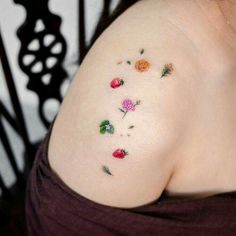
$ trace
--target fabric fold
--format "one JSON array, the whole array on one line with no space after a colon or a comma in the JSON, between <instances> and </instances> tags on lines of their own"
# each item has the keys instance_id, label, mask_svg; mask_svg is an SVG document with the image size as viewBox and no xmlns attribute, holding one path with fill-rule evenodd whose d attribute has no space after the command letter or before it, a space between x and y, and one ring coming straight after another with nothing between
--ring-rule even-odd
<instances>
[{"instance_id":1,"label":"fabric fold","mask_svg":"<svg viewBox=\"0 0 236 236\"><path fill-rule=\"evenodd\" d=\"M93 235L103 236L122 235L143 235L173 236L181 235L196 236L205 235L209 236L232 235L236 235L236 192L218 194L213 196L199 199L180 199L167 197L163 194L160 199L153 203L144 206L128 209L121 209L107 206L96 203L76 193L65 184L50 167L48 159L48 148L50 136L53 126L52 122L48 133L39 148L36 157L31 173L27 188L26 209L27 226L29 236L71 236L84 235L88 236Z\"/></svg>"}]
</instances>

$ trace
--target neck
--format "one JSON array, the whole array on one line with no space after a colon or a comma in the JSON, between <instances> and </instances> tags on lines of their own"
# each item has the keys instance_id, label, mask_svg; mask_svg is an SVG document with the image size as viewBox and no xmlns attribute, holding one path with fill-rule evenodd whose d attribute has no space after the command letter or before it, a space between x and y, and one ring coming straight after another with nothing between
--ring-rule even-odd
<instances>
[{"instance_id":1,"label":"neck","mask_svg":"<svg viewBox=\"0 0 236 236\"><path fill-rule=\"evenodd\" d=\"M205 15L210 21L212 25L212 27L218 29L218 30L224 37L227 42L236 50L236 0L195 0L198 5L200 6L203 11Z\"/></svg>"},{"instance_id":2,"label":"neck","mask_svg":"<svg viewBox=\"0 0 236 236\"><path fill-rule=\"evenodd\" d=\"M231 25L231 26L236 32L236 1L234 0L215 0L219 7L222 12L222 13L225 18L227 24Z\"/></svg>"}]
</instances>

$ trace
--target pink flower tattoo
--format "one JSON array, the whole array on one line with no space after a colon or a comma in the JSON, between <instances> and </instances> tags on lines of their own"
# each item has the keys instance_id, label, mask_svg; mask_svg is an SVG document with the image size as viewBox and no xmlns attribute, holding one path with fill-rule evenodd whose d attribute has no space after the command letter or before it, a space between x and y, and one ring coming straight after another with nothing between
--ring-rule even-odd
<instances>
[{"instance_id":1,"label":"pink flower tattoo","mask_svg":"<svg viewBox=\"0 0 236 236\"><path fill-rule=\"evenodd\" d=\"M119 108L120 111L124 113L123 117L121 118L124 118L129 111L133 111L131 112L135 111L135 107L138 105L140 105L141 101L139 100L135 102L133 102L133 101L129 99L124 99L126 100L123 100L122 104L122 108Z\"/></svg>"}]
</instances>

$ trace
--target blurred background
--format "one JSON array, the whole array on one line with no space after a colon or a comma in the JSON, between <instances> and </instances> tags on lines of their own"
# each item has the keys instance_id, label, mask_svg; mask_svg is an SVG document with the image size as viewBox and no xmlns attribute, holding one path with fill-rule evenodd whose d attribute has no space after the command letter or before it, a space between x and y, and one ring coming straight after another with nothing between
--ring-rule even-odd
<instances>
[{"instance_id":1,"label":"blurred background","mask_svg":"<svg viewBox=\"0 0 236 236\"><path fill-rule=\"evenodd\" d=\"M104 28L104 23L115 9L123 4L127 6L129 1L109 0L32 0L0 0L0 7L0 132L0 235L25 235L24 208L25 189L28 175L34 159L35 153L51 122L57 113L63 98L71 81L72 81L80 63L95 40Z\"/></svg>"}]
</instances>

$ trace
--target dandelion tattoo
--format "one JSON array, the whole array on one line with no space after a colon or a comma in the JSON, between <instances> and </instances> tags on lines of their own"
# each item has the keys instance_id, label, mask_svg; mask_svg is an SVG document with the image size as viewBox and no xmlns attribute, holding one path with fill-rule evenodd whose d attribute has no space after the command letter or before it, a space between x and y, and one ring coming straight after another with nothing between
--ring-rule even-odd
<instances>
[{"instance_id":1,"label":"dandelion tattoo","mask_svg":"<svg viewBox=\"0 0 236 236\"><path fill-rule=\"evenodd\" d=\"M172 63L168 63L170 64L165 64L163 70L162 69L162 74L160 78L162 78L166 76L171 74L173 70L173 66Z\"/></svg>"},{"instance_id":2,"label":"dandelion tattoo","mask_svg":"<svg viewBox=\"0 0 236 236\"><path fill-rule=\"evenodd\" d=\"M138 105L140 105L141 101L139 100L134 103L133 101L129 99L124 99L126 100L123 100L122 104L122 108L119 108L120 111L124 113L123 117L121 118L123 119L129 111L133 111L131 112L135 111L135 107Z\"/></svg>"}]
</instances>

